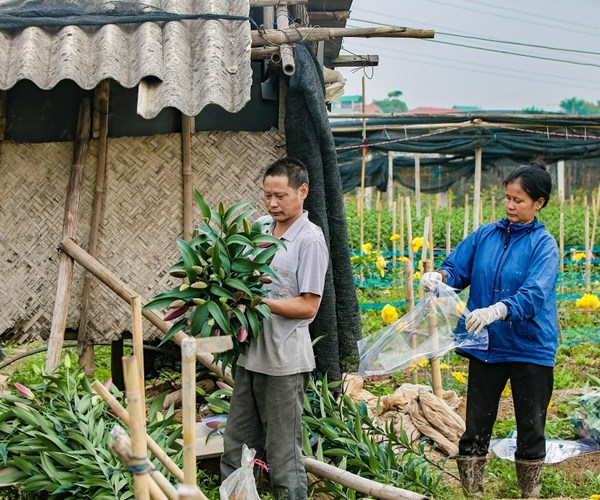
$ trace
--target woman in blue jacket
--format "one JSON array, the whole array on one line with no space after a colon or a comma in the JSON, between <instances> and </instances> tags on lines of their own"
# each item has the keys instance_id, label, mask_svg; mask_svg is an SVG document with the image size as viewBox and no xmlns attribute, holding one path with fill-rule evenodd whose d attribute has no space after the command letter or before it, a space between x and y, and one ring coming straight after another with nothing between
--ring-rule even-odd
<instances>
[{"instance_id":1,"label":"woman in blue jacket","mask_svg":"<svg viewBox=\"0 0 600 500\"><path fill-rule=\"evenodd\" d=\"M433 290L440 280L459 290L471 286L467 306L471 312L465 319L467 330L476 333L487 327L489 337L488 350L463 350L458 353L470 358L467 397L466 430L460 440L457 461L461 482L467 494L474 495L483 491L483 473L493 426L496 418L501 394L507 382L511 383L517 428L516 471L523 498L538 498L540 491L545 449L544 426L553 386L553 369L557 347L558 323L555 291L559 262L556 241L537 220L536 213L548 204L552 183L543 161L536 160L529 165L520 165L504 181L505 192L504 205L507 218L481 227L461 242L436 271L423 274L422 283L426 290Z\"/></svg>"}]
</instances>

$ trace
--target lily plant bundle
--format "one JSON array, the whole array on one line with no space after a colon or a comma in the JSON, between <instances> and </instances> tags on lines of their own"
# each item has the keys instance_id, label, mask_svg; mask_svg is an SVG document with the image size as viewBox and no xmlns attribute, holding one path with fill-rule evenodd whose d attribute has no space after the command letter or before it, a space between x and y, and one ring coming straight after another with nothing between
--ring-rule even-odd
<instances>
[{"instance_id":1,"label":"lily plant bundle","mask_svg":"<svg viewBox=\"0 0 600 500\"><path fill-rule=\"evenodd\" d=\"M199 191L195 189L194 194L204 222L197 228L195 236L188 242L181 239L176 241L182 258L168 269L171 275L187 281L180 286L156 296L143 308L148 309L167 309L164 321L177 320L162 339L163 344L179 331L195 337L229 335L233 337L234 350L214 355L223 363L223 369L235 365L238 355L243 353L247 345L260 334L262 319L271 320L271 312L267 305L261 302L266 293L262 288L265 283L271 283L276 276L269 265L277 251L283 244L280 240L263 232L263 224L259 221L249 222L256 210L245 210L252 202L246 201L235 204L226 209L220 202L217 210L210 207Z\"/></svg>"}]
</instances>

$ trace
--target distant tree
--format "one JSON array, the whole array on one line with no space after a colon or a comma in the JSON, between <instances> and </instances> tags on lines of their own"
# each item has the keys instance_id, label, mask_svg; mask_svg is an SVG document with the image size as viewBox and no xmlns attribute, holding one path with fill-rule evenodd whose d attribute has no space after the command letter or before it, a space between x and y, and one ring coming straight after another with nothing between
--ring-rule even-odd
<instances>
[{"instance_id":1,"label":"distant tree","mask_svg":"<svg viewBox=\"0 0 600 500\"><path fill-rule=\"evenodd\" d=\"M591 115L600 114L600 100L595 103L572 97L572 98L563 100L560 104L561 109L563 109L566 113L570 114L585 115Z\"/></svg>"},{"instance_id":2,"label":"distant tree","mask_svg":"<svg viewBox=\"0 0 600 500\"><path fill-rule=\"evenodd\" d=\"M526 114L542 114L546 113L546 111L542 109L531 106L533 107L523 109L522 112Z\"/></svg>"},{"instance_id":3,"label":"distant tree","mask_svg":"<svg viewBox=\"0 0 600 500\"><path fill-rule=\"evenodd\" d=\"M398 98L402 95L402 91L396 90L388 93L386 99L382 100L375 100L374 103L377 104L384 113L396 113L403 112L408 110L406 103Z\"/></svg>"}]
</instances>

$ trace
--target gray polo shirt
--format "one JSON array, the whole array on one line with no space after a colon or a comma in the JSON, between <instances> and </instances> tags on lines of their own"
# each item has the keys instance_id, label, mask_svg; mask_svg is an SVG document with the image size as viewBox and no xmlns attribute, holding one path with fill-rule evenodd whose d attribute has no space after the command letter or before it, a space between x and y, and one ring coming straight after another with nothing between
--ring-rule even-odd
<instances>
[{"instance_id":1,"label":"gray polo shirt","mask_svg":"<svg viewBox=\"0 0 600 500\"><path fill-rule=\"evenodd\" d=\"M263 289L268 290L267 297L277 299L298 297L304 292L322 296L329 259L328 251L322 231L318 226L309 221L306 210L281 237L286 246L275 254L271 266L279 278L271 284L265 285ZM312 371L315 367L314 355L308 326L314 319L290 319L273 314L271 322L263 321L263 331L259 337L251 342L245 355L239 357L238 364L248 370L269 375L281 376ZM266 227L266 232L271 233L273 228L272 224Z\"/></svg>"}]
</instances>

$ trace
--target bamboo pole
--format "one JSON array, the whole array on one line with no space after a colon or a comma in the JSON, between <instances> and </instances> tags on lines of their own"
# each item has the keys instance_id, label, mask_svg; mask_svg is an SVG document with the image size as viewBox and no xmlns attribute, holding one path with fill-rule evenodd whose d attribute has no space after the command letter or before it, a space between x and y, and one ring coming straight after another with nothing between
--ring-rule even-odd
<instances>
[{"instance_id":1,"label":"bamboo pole","mask_svg":"<svg viewBox=\"0 0 600 500\"><path fill-rule=\"evenodd\" d=\"M394 197L394 172L393 155L393 151L388 151L388 174L387 181L388 203L388 209L392 210L393 203Z\"/></svg>"},{"instance_id":2,"label":"bamboo pole","mask_svg":"<svg viewBox=\"0 0 600 500\"><path fill-rule=\"evenodd\" d=\"M124 430L119 425L115 425L111 431L111 437L112 441L110 448L112 452L125 466L134 470L139 467L134 458L131 446L131 440ZM159 484L157 477L154 473L150 472L151 475L147 475L148 479L148 489L149 497L153 500L165 500L163 499L177 500L177 493L174 489L162 474L158 473L163 479L162 483L169 491L169 485L175 491L174 496L169 496ZM152 465L145 464L146 467L152 467ZM134 478L138 474L134 471ZM136 498L138 498L137 491L136 492Z\"/></svg>"},{"instance_id":3,"label":"bamboo pole","mask_svg":"<svg viewBox=\"0 0 600 500\"><path fill-rule=\"evenodd\" d=\"M60 243L59 248L74 259L89 271L125 301L130 303L133 296L138 295L124 284L120 279L115 276L104 266L99 261L92 257L73 241L67 238ZM225 381L230 385L234 384L233 380L229 373L224 373L221 368L212 362L212 356L205 353L197 352L196 355L199 362ZM142 315L162 332L166 334L170 327L151 310L142 310ZM181 332L177 332L171 339L180 346L185 335Z\"/></svg>"},{"instance_id":4,"label":"bamboo pole","mask_svg":"<svg viewBox=\"0 0 600 500\"><path fill-rule=\"evenodd\" d=\"M434 244L433 227L433 217L432 213L431 206L429 206L429 212L428 214L430 221L429 229L428 234L428 239L430 247L430 253L432 262L435 268L435 248Z\"/></svg>"},{"instance_id":5,"label":"bamboo pole","mask_svg":"<svg viewBox=\"0 0 600 500\"><path fill-rule=\"evenodd\" d=\"M482 148L476 148L475 153L475 162L474 185L473 210L473 232L479 227L480 223L480 213L481 207L480 203L481 197L481 187L482 165Z\"/></svg>"},{"instance_id":6,"label":"bamboo pole","mask_svg":"<svg viewBox=\"0 0 600 500\"><path fill-rule=\"evenodd\" d=\"M405 280L405 287L407 308L407 312L413 311L414 305L414 268L412 258L404 262ZM413 335L411 338L411 349L413 350L413 354L416 350L416 337ZM417 373L413 370L411 374L411 379L412 383L417 384Z\"/></svg>"},{"instance_id":7,"label":"bamboo pole","mask_svg":"<svg viewBox=\"0 0 600 500\"><path fill-rule=\"evenodd\" d=\"M305 457L304 464L307 471L320 477L325 478L364 494L377 498L387 500L426 500L427 497L414 492L389 485L385 485L366 478L361 477L310 457Z\"/></svg>"},{"instance_id":8,"label":"bamboo pole","mask_svg":"<svg viewBox=\"0 0 600 500\"><path fill-rule=\"evenodd\" d=\"M192 162L191 139L191 135L193 131L194 123L194 118L182 113L181 118L182 131L181 129L182 145L182 171L183 193L183 240L190 241L193 231L193 185Z\"/></svg>"},{"instance_id":9,"label":"bamboo pole","mask_svg":"<svg viewBox=\"0 0 600 500\"><path fill-rule=\"evenodd\" d=\"M274 54L271 58L272 61L277 64L281 63L282 71L287 76L294 75L296 67L293 55L293 50L290 44L286 39L280 43L279 53ZM276 21L277 28L276 32L280 32L284 33L290 31L289 26L289 16L288 7L285 5L278 5L276 8ZM274 30L265 30L266 33Z\"/></svg>"},{"instance_id":10,"label":"bamboo pole","mask_svg":"<svg viewBox=\"0 0 600 500\"><path fill-rule=\"evenodd\" d=\"M421 265L419 271L422 275L425 271L425 264L428 260L428 250L427 252L429 237L429 228L431 221L430 217L428 216L424 219L423 236L423 242L421 254ZM419 299L422 300L424 296L424 292L421 280L419 282ZM430 250L433 251L433 249Z\"/></svg>"},{"instance_id":11,"label":"bamboo pole","mask_svg":"<svg viewBox=\"0 0 600 500\"><path fill-rule=\"evenodd\" d=\"M381 216L382 208L381 191L377 190L376 207L377 214L376 245L377 251L380 252L381 246Z\"/></svg>"},{"instance_id":12,"label":"bamboo pole","mask_svg":"<svg viewBox=\"0 0 600 500\"><path fill-rule=\"evenodd\" d=\"M399 236L400 236L399 241L399 253L400 257L404 257L404 235L405 231L404 210L404 204L402 199L399 194L396 203L398 208L399 214L399 223L400 227Z\"/></svg>"},{"instance_id":13,"label":"bamboo pole","mask_svg":"<svg viewBox=\"0 0 600 500\"><path fill-rule=\"evenodd\" d=\"M365 143L366 141L366 126L365 128L366 121L363 117L362 122L363 127L362 132L362 153L361 176L361 188L360 192L359 215L360 237L361 252L364 245L364 216L365 194L366 170L366 156L367 152ZM363 74L361 83L362 85L362 101L361 105L364 115L365 105L365 78Z\"/></svg>"},{"instance_id":14,"label":"bamboo pole","mask_svg":"<svg viewBox=\"0 0 600 500\"><path fill-rule=\"evenodd\" d=\"M409 197L405 197L405 202L407 229L407 241L408 257L410 261L414 265L414 255L412 243L413 238L412 229L412 216L411 212L410 199Z\"/></svg>"},{"instance_id":15,"label":"bamboo pole","mask_svg":"<svg viewBox=\"0 0 600 500\"><path fill-rule=\"evenodd\" d=\"M143 334L142 323L142 313L141 298L137 295L132 297L131 301L132 319L133 354L136 359L139 372L141 392L142 406L145 416L145 387L144 364Z\"/></svg>"},{"instance_id":16,"label":"bamboo pole","mask_svg":"<svg viewBox=\"0 0 600 500\"><path fill-rule=\"evenodd\" d=\"M494 193L491 198L491 211L490 222L494 222L496 219L496 197Z\"/></svg>"},{"instance_id":17,"label":"bamboo pole","mask_svg":"<svg viewBox=\"0 0 600 500\"><path fill-rule=\"evenodd\" d=\"M88 246L88 252L95 258L97 253L99 230L103 211L106 177L108 134L108 120L110 88L110 80L104 80L97 87L94 98L96 111L99 123L98 130L98 153L96 165L96 172L95 189L92 208L92 216ZM87 376L93 376L95 368L94 346L89 342L87 330L92 282L92 278L86 271L84 280L81 304L81 313L78 332L78 343L77 350L79 357L79 363L84 369Z\"/></svg>"},{"instance_id":18,"label":"bamboo pole","mask_svg":"<svg viewBox=\"0 0 600 500\"><path fill-rule=\"evenodd\" d=\"M439 351L438 325L436 311L436 305L434 299L430 304L430 312L428 319L429 334L431 339L432 350L435 352ZM440 360L438 356L436 356L431 358L430 364L431 366L431 371L433 391L435 395L441 398L443 393ZM425 268L427 272L433 271L433 265L432 261L428 260L423 262Z\"/></svg>"},{"instance_id":19,"label":"bamboo pole","mask_svg":"<svg viewBox=\"0 0 600 500\"><path fill-rule=\"evenodd\" d=\"M145 411L142 405L139 371L135 357L123 357L123 364L128 405L130 416L130 422L129 426L131 435L132 449L131 466L140 468L138 472L134 474L135 498L141 500L149 499L149 480L148 469L146 464L147 458L147 452L145 424Z\"/></svg>"},{"instance_id":20,"label":"bamboo pole","mask_svg":"<svg viewBox=\"0 0 600 500\"><path fill-rule=\"evenodd\" d=\"M395 200L392 204L392 235L396 235L397 225L397 206ZM392 242L392 263L394 269L397 263L397 243L395 238Z\"/></svg>"},{"instance_id":21,"label":"bamboo pole","mask_svg":"<svg viewBox=\"0 0 600 500\"><path fill-rule=\"evenodd\" d=\"M434 30L414 29L402 27L347 28L292 27L284 30L266 30L259 32L256 29L251 32L252 47L275 44L288 44L302 41L311 42L343 37L359 37L364 38L375 37L398 38L434 38Z\"/></svg>"},{"instance_id":22,"label":"bamboo pole","mask_svg":"<svg viewBox=\"0 0 600 500\"><path fill-rule=\"evenodd\" d=\"M416 216L419 221L421 218L421 199L420 164L420 156L417 152L414 157L414 166L415 188L416 210Z\"/></svg>"},{"instance_id":23,"label":"bamboo pole","mask_svg":"<svg viewBox=\"0 0 600 500\"><path fill-rule=\"evenodd\" d=\"M446 258L451 252L451 221L452 220L448 219L446 225Z\"/></svg>"},{"instance_id":24,"label":"bamboo pole","mask_svg":"<svg viewBox=\"0 0 600 500\"><path fill-rule=\"evenodd\" d=\"M469 195L465 193L464 212L464 223L463 238L467 237L469 233Z\"/></svg>"},{"instance_id":25,"label":"bamboo pole","mask_svg":"<svg viewBox=\"0 0 600 500\"><path fill-rule=\"evenodd\" d=\"M180 483L184 481L184 476L183 472L178 466L158 444L146 433L146 442L148 448L157 459L166 467L176 480ZM91 384L93 389L107 404L124 423L128 426L130 425L130 417L129 413L106 388L100 381L96 380Z\"/></svg>"},{"instance_id":26,"label":"bamboo pole","mask_svg":"<svg viewBox=\"0 0 600 500\"><path fill-rule=\"evenodd\" d=\"M284 4L287 5L307 5L309 0L249 0L250 7L264 7L275 6Z\"/></svg>"},{"instance_id":27,"label":"bamboo pole","mask_svg":"<svg viewBox=\"0 0 600 500\"><path fill-rule=\"evenodd\" d=\"M593 207L593 221L592 232L590 240L590 250L593 254L595 245L596 237L596 232L598 224L598 219L600 208L600 182L598 188L596 195L596 199L595 203Z\"/></svg>"},{"instance_id":28,"label":"bamboo pole","mask_svg":"<svg viewBox=\"0 0 600 500\"><path fill-rule=\"evenodd\" d=\"M587 196L586 198L585 209L584 225L584 229L585 259L585 287L587 292L591 292L591 264L590 237L589 229L590 213L590 208L587 204Z\"/></svg>"},{"instance_id":29,"label":"bamboo pole","mask_svg":"<svg viewBox=\"0 0 600 500\"><path fill-rule=\"evenodd\" d=\"M84 98L79 108L78 126L74 149L74 153L66 199L62 234L63 238L76 238L77 223L84 166L88 148L91 126L91 103L88 98ZM51 373L60 362L72 285L74 263L71 257L61 251L59 258L57 287L46 362L46 372Z\"/></svg>"},{"instance_id":30,"label":"bamboo pole","mask_svg":"<svg viewBox=\"0 0 600 500\"><path fill-rule=\"evenodd\" d=\"M450 219L452 214L453 202L453 191L451 188L448 192L448 218Z\"/></svg>"},{"instance_id":31,"label":"bamboo pole","mask_svg":"<svg viewBox=\"0 0 600 500\"><path fill-rule=\"evenodd\" d=\"M570 213L572 217L574 214L574 207L575 203L574 196L572 193L569 197L570 205Z\"/></svg>"},{"instance_id":32,"label":"bamboo pole","mask_svg":"<svg viewBox=\"0 0 600 500\"><path fill-rule=\"evenodd\" d=\"M187 337L183 339L181 346L182 358L182 399L183 449L184 485L190 487L196 487L196 454L195 450L196 438L196 361L195 355L196 349L196 339L191 337Z\"/></svg>"},{"instance_id":33,"label":"bamboo pole","mask_svg":"<svg viewBox=\"0 0 600 500\"><path fill-rule=\"evenodd\" d=\"M564 202L561 202L560 205L559 228L559 250L560 260L559 262L561 277L560 293L564 295Z\"/></svg>"}]
</instances>

